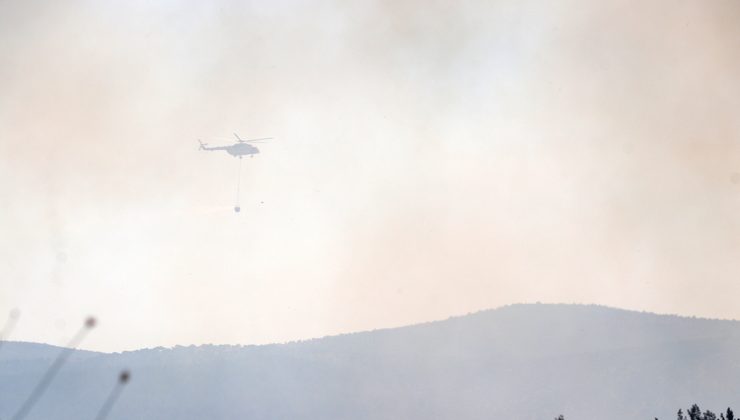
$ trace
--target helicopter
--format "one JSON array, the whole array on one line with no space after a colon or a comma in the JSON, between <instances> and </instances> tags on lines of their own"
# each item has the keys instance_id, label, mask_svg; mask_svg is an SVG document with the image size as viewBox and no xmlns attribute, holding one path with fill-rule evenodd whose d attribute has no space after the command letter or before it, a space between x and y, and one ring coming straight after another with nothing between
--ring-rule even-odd
<instances>
[{"instance_id":1,"label":"helicopter","mask_svg":"<svg viewBox=\"0 0 740 420\"><path fill-rule=\"evenodd\" d=\"M237 133L233 133L237 140L237 142L231 145L223 146L208 147L208 144L198 140L200 144L200 150L209 151L225 150L229 154L240 159L244 156L248 156L252 157L256 154L260 153L259 149L250 143L260 143L273 138L262 138L243 140L239 137Z\"/></svg>"},{"instance_id":2,"label":"helicopter","mask_svg":"<svg viewBox=\"0 0 740 420\"><path fill-rule=\"evenodd\" d=\"M239 169L237 181L236 204L234 208L235 213L239 213L241 209L239 204L242 158L244 156L248 156L252 157L260 152L258 148L252 145L252 143L260 143L273 138L259 138L247 140L241 139L237 133L233 133L237 140L237 142L231 145L223 146L208 147L207 143L203 143L200 139L198 141L200 145L199 150L211 151L224 150L229 154L240 159L239 162Z\"/></svg>"}]
</instances>

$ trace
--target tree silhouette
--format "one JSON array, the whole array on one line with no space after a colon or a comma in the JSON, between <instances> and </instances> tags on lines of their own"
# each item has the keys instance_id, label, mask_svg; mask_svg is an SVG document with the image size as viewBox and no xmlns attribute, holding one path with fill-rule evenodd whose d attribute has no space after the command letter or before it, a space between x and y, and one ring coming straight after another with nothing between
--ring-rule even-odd
<instances>
[{"instance_id":1,"label":"tree silhouette","mask_svg":"<svg viewBox=\"0 0 740 420\"><path fill-rule=\"evenodd\" d=\"M687 414L690 420L702 420L702 415L701 410L697 404L693 404L687 411Z\"/></svg>"},{"instance_id":2,"label":"tree silhouette","mask_svg":"<svg viewBox=\"0 0 740 420\"><path fill-rule=\"evenodd\" d=\"M719 417L713 412L707 409L703 414L700 408L697 404L693 404L686 412L688 417L684 416L683 410L679 409L677 413L677 420L735 420L734 414L730 408L727 409L726 413L720 413Z\"/></svg>"}]
</instances>

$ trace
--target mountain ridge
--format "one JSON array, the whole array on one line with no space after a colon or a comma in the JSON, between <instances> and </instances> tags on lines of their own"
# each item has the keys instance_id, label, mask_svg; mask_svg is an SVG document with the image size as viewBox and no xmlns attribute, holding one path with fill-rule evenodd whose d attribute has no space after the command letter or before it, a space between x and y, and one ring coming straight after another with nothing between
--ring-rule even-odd
<instances>
[{"instance_id":1,"label":"mountain ridge","mask_svg":"<svg viewBox=\"0 0 740 420\"><path fill-rule=\"evenodd\" d=\"M569 419L667 418L692 401L711 408L739 406L735 390L740 387L740 321L715 320L638 312L595 305L544 304L517 304L426 323L331 336L281 344L255 345L207 345L146 349L117 353L95 353L93 357L71 358L29 419L53 418L62 420L91 416L100 400L120 369L132 369L132 379L110 419L214 418L325 419L484 419L495 413L525 420L555 417L562 412ZM49 362L9 362L0 349L0 417L7 417Z\"/></svg>"},{"instance_id":2,"label":"mountain ridge","mask_svg":"<svg viewBox=\"0 0 740 420\"><path fill-rule=\"evenodd\" d=\"M84 348L78 350L92 353L113 355L152 350L174 350L180 348L203 347L209 346L242 348L249 347L257 347L294 344L359 334L393 330L399 330L432 324L442 323L461 318L472 317L488 313L519 307L557 307L590 308L659 317L665 317L699 321L711 321L733 323L740 325L740 319L724 318L715 318L690 315L652 312L648 311L623 308L599 304L573 303L531 303L524 302L510 304L479 310L457 315L451 315L445 318L397 326L384 327L305 338L292 340L257 344L221 343L177 344L170 346L162 346L144 347L130 350L110 351L93 350ZM41 342L27 341L11 341L5 341L3 345L24 344L46 345L55 348L62 349L67 347L61 345Z\"/></svg>"}]
</instances>

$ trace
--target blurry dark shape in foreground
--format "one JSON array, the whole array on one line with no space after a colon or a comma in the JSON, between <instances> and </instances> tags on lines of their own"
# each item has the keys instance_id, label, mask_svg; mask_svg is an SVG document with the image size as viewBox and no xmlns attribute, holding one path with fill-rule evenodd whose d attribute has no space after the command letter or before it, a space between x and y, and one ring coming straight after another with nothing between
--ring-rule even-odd
<instances>
[{"instance_id":1,"label":"blurry dark shape in foreground","mask_svg":"<svg viewBox=\"0 0 740 420\"><path fill-rule=\"evenodd\" d=\"M12 418L12 420L20 420L26 417L35 404L42 395L59 370L81 342L87 334L89 330L95 327L96 321L94 317L89 317L75 336L70 341L67 345L59 354L52 364L47 370L41 380L34 389L17 412Z\"/></svg>"},{"instance_id":2,"label":"blurry dark shape in foreground","mask_svg":"<svg viewBox=\"0 0 740 420\"><path fill-rule=\"evenodd\" d=\"M20 311L17 309L12 309L9 314L6 322L4 327L0 332L0 348L2 348L4 342L7 341L14 328L16 323L20 316Z\"/></svg>"},{"instance_id":3,"label":"blurry dark shape in foreground","mask_svg":"<svg viewBox=\"0 0 740 420\"><path fill-rule=\"evenodd\" d=\"M130 379L130 372L127 370L123 370L119 375L118 380L115 385L113 389L104 403L100 409L95 419L98 420L103 420L107 417L113 406L119 397L124 387Z\"/></svg>"}]
</instances>

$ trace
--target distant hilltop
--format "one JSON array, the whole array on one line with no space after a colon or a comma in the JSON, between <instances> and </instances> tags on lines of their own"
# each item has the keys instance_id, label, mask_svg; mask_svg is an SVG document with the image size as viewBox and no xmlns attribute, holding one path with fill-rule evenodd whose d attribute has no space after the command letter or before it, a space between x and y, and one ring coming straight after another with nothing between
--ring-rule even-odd
<instances>
[{"instance_id":1,"label":"distant hilltop","mask_svg":"<svg viewBox=\"0 0 740 420\"><path fill-rule=\"evenodd\" d=\"M740 407L740 322L651 314L591 305L519 304L418 325L335 336L299 342L258 346L199 346L151 349L111 354L78 351L61 372L28 419L91 419L119 369L126 366L135 374L110 419L224 419L247 418L278 419L489 419L494 418L551 419L562 413L568 420L589 419L611 420L673 418L677 409L692 401L708 407ZM60 349L40 344L9 342L0 350L0 418L8 418Z\"/></svg>"}]
</instances>

